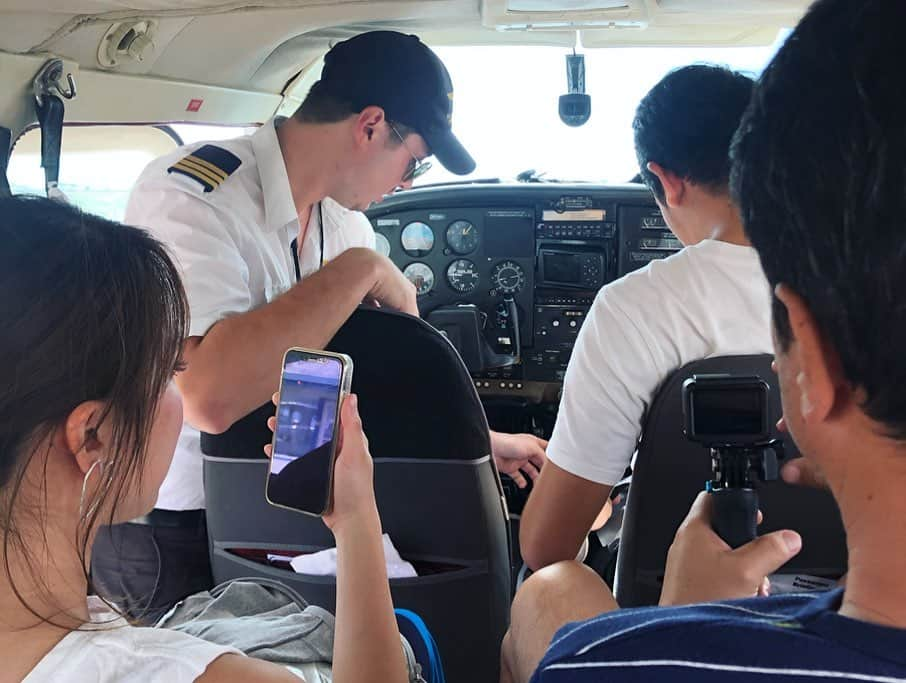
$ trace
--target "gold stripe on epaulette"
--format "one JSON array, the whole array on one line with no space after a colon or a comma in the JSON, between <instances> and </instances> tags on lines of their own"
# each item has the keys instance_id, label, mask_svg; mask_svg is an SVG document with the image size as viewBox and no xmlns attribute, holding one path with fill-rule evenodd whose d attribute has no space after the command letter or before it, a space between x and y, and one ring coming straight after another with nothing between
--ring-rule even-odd
<instances>
[{"instance_id":1,"label":"gold stripe on epaulette","mask_svg":"<svg viewBox=\"0 0 906 683\"><path fill-rule=\"evenodd\" d=\"M220 171L210 171L205 165L198 163L200 160L188 155L179 161L188 167L195 169L200 173L212 178L216 179L218 185L221 183L228 177Z\"/></svg>"},{"instance_id":2,"label":"gold stripe on epaulette","mask_svg":"<svg viewBox=\"0 0 906 683\"><path fill-rule=\"evenodd\" d=\"M194 155L190 155L182 159L186 162L190 161L200 166L208 171L216 177L222 177L221 182L226 180L228 176L223 170L211 163L201 158Z\"/></svg>"},{"instance_id":3,"label":"gold stripe on epaulette","mask_svg":"<svg viewBox=\"0 0 906 683\"><path fill-rule=\"evenodd\" d=\"M212 188L216 188L222 181L211 174L185 163L185 160L181 160L173 165L173 168L177 168L195 177L203 182L212 186Z\"/></svg>"}]
</instances>

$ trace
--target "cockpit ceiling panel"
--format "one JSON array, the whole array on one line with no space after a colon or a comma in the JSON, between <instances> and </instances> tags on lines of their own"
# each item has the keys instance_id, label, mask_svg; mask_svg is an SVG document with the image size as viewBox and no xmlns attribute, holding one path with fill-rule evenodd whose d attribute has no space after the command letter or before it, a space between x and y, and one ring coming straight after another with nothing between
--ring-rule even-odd
<instances>
[{"instance_id":1,"label":"cockpit ceiling panel","mask_svg":"<svg viewBox=\"0 0 906 683\"><path fill-rule=\"evenodd\" d=\"M633 16L643 20L634 25L568 25L533 30L487 25L488 8L505 7L507 0L197 0L0 0L0 51L16 53L55 54L79 63L82 69L102 69L97 60L99 43L107 30L118 22L151 18L158 24L153 50L140 62L118 64L116 72L279 94L285 83L303 67L316 61L332 41L370 28L393 28L422 35L428 43L443 45L541 44L569 47L575 43L577 29L582 32L582 43L588 47L636 45L736 45L769 44L781 26L791 25L806 1L736 0L732 3L697 0L626 0ZM600 5L600 19L613 16L616 0L550 0L560 11L565 4L581 6L586 17L591 7ZM525 0L532 7L545 7L545 0ZM519 12L518 16L546 15L550 12ZM765 21L767 15L790 20Z\"/></svg>"}]
</instances>

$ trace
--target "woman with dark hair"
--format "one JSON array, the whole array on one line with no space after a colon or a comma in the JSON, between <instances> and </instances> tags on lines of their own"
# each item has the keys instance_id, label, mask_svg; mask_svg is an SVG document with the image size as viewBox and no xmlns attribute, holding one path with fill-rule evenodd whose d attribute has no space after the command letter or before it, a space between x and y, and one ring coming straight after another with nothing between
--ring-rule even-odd
<instances>
[{"instance_id":1,"label":"woman with dark hair","mask_svg":"<svg viewBox=\"0 0 906 683\"><path fill-rule=\"evenodd\" d=\"M4 680L51 681L299 681L299 676L277 665L249 658L234 650L170 630L132 627L101 599L88 596L90 550L98 525L126 521L150 511L170 463L182 422L182 401L171 379L181 369L180 350L187 331L187 305L177 271L163 247L144 231L114 223L42 198L0 198L0 422L0 656ZM343 445L336 465L334 511L325 521L335 534L338 549L337 616L332 677L337 681L406 681L408 677L389 592L372 483L371 461L353 397L342 408Z\"/></svg>"}]
</instances>

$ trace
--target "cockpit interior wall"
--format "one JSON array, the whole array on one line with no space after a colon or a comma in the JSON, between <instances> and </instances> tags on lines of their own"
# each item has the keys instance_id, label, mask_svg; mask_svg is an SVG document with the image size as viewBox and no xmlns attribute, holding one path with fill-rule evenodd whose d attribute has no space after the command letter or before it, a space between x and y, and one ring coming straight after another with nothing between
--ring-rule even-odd
<instances>
[{"instance_id":1,"label":"cockpit interior wall","mask_svg":"<svg viewBox=\"0 0 906 683\"><path fill-rule=\"evenodd\" d=\"M460 351L483 398L518 398L528 403L556 403L574 342L598 289L621 276L681 249L681 245L666 225L649 192L641 186L531 185L493 185L418 189L393 196L368 212L376 232L378 248L391 258L416 286L421 315L443 330Z\"/></svg>"}]
</instances>

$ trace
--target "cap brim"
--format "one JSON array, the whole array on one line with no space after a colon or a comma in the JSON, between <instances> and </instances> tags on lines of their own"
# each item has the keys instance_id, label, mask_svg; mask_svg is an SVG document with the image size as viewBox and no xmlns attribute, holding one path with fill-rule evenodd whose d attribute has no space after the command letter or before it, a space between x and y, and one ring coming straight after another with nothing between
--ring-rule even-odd
<instances>
[{"instance_id":1,"label":"cap brim","mask_svg":"<svg viewBox=\"0 0 906 683\"><path fill-rule=\"evenodd\" d=\"M439 129L423 135L433 155L448 171L457 175L466 175L473 172L476 167L476 163L450 129Z\"/></svg>"}]
</instances>

